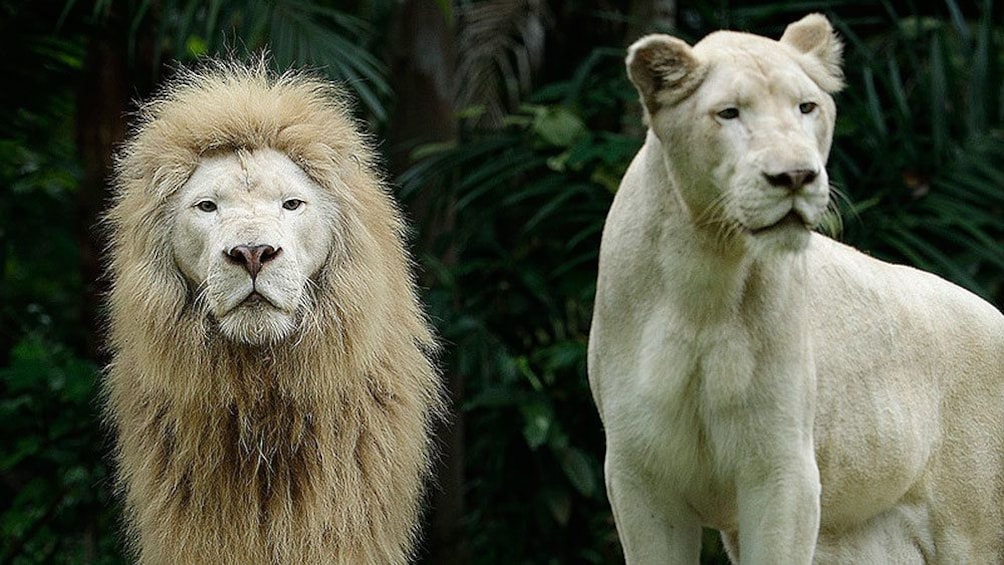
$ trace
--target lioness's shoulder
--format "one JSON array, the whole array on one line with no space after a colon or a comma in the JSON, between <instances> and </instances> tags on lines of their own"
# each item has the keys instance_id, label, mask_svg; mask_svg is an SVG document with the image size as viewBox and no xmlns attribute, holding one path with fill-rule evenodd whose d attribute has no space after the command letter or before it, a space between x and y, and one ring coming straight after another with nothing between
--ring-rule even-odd
<instances>
[{"instance_id":1,"label":"lioness's shoulder","mask_svg":"<svg viewBox=\"0 0 1004 565\"><path fill-rule=\"evenodd\" d=\"M839 300L858 309L871 307L878 312L893 310L904 316L921 316L935 320L944 314L946 319L964 320L965 324L984 324L988 327L996 327L1004 344L1004 315L988 302L974 293L939 276L910 266L891 263L884 261L820 234L813 234L807 253L811 293L817 305Z\"/></svg>"}]
</instances>

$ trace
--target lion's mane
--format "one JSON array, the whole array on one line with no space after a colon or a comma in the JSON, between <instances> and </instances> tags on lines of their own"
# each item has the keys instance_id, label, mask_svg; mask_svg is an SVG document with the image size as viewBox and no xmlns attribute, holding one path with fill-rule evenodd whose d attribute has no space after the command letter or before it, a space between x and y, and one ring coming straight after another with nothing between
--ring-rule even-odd
<instances>
[{"instance_id":1,"label":"lion's mane","mask_svg":"<svg viewBox=\"0 0 1004 565\"><path fill-rule=\"evenodd\" d=\"M412 553L423 484L428 475L431 423L442 411L439 377L430 358L437 349L417 299L402 236L402 221L375 168L373 151L351 118L343 93L326 81L301 73L271 74L262 60L250 65L214 61L195 71L184 71L139 112L136 128L118 155L113 185L114 201L108 215L111 289L108 304L112 360L104 383L107 418L116 437L117 480L124 497L130 542L141 563L404 563ZM268 147L283 152L338 201L339 213L328 222L337 242L311 285L309 304L294 335L281 343L256 347L230 342L221 337L173 260L170 221L178 205L171 197L187 181L205 154Z\"/></svg>"}]
</instances>

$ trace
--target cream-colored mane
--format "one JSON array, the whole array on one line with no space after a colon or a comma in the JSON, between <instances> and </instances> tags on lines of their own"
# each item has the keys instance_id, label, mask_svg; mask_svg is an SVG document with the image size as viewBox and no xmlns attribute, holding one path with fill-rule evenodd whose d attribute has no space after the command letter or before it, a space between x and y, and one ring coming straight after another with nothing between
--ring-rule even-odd
<instances>
[{"instance_id":1,"label":"cream-colored mane","mask_svg":"<svg viewBox=\"0 0 1004 565\"><path fill-rule=\"evenodd\" d=\"M812 14L789 26L780 41L743 33L716 32L694 46L665 35L644 37L631 47L626 63L651 127L617 194L604 229L589 349L589 380L605 429L607 490L628 564L698 564L703 526L719 530L732 561L743 565L1004 563L1004 315L980 298L933 275L877 260L812 231L829 203L826 165L836 110L830 94L841 87L840 44L826 18Z\"/></svg>"},{"instance_id":2,"label":"cream-colored mane","mask_svg":"<svg viewBox=\"0 0 1004 565\"><path fill-rule=\"evenodd\" d=\"M319 564L406 563L412 551L429 457L431 420L442 411L439 380L431 359L437 349L419 306L402 241L402 221L374 166L373 152L351 118L343 94L327 82L301 74L271 75L262 62L248 66L219 62L183 75L141 110L136 130L119 155L114 186L115 201L107 217L111 230L110 342L113 359L106 378L107 416L117 435L118 480L126 500L128 529L140 563ZM316 272L305 273L303 296L291 329L260 340L241 338L254 327L224 336L207 300L203 300L204 283L184 274L178 266L180 191L206 160L240 154L276 154L296 165L327 207L313 230L319 240L330 242ZM304 245L303 237L290 237L284 245Z\"/></svg>"}]
</instances>

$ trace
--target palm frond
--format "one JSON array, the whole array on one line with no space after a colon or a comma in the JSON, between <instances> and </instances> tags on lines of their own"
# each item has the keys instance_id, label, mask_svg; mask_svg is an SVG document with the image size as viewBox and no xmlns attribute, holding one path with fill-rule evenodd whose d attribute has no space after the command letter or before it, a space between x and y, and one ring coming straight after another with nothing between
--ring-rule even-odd
<instances>
[{"instance_id":1,"label":"palm frond","mask_svg":"<svg viewBox=\"0 0 1004 565\"><path fill-rule=\"evenodd\" d=\"M532 0L484 0L463 5L458 12L460 29L458 38L460 57L457 76L460 77L455 95L458 108L483 107L485 112L477 120L480 125L500 125L505 114L517 107L519 102L530 90L533 71L540 66L544 51L544 32L551 19L544 3Z\"/></svg>"},{"instance_id":2,"label":"palm frond","mask_svg":"<svg viewBox=\"0 0 1004 565\"><path fill-rule=\"evenodd\" d=\"M851 243L892 261L906 262L937 273L985 297L1001 301L1004 272L1000 249L1004 247L1004 124L1001 77L1004 64L999 56L1000 44L988 9L975 13L947 0L945 19L897 14L890 3L883 2L892 24L885 34L862 41L850 26L836 22L853 47L848 65L850 86L842 96L831 171L851 201L840 206L846 212L856 208L858 213L847 222L843 235Z\"/></svg>"},{"instance_id":3,"label":"palm frond","mask_svg":"<svg viewBox=\"0 0 1004 565\"><path fill-rule=\"evenodd\" d=\"M264 50L270 51L277 66L281 69L292 67L319 69L335 80L343 82L357 97L370 115L381 121L387 118L386 102L392 95L385 64L369 50L376 33L366 21L349 13L305 0L254 0L247 2L232 0L166 0L160 3L142 0L129 6L129 41L130 52L148 21L154 20L156 35L153 64L159 67L161 51L183 60L210 54L246 56ZM95 0L92 9L94 18L106 17L111 7L111 0ZM77 0L67 0L62 17L75 7Z\"/></svg>"}]
</instances>

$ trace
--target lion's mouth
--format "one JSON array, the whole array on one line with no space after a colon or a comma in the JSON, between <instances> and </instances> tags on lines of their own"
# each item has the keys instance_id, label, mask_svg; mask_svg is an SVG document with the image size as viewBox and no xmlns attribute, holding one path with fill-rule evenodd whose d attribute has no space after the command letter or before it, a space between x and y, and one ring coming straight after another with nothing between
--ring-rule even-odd
<instances>
[{"instance_id":1,"label":"lion's mouth","mask_svg":"<svg viewBox=\"0 0 1004 565\"><path fill-rule=\"evenodd\" d=\"M259 307L264 306L270 306L274 308L278 307L270 300L256 290L254 290L244 298L238 305L238 307L245 306L255 306Z\"/></svg>"},{"instance_id":2,"label":"lion's mouth","mask_svg":"<svg viewBox=\"0 0 1004 565\"><path fill-rule=\"evenodd\" d=\"M757 235L766 232L791 227L797 227L808 230L810 227L799 213L795 209L791 209L787 214L774 223L758 228L749 228L748 232L753 235Z\"/></svg>"}]
</instances>

